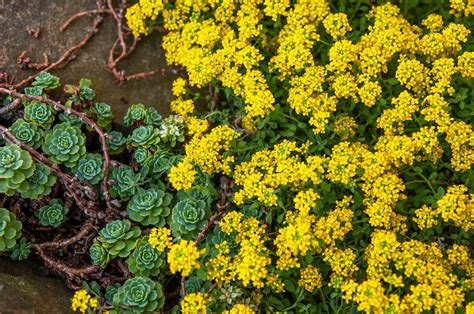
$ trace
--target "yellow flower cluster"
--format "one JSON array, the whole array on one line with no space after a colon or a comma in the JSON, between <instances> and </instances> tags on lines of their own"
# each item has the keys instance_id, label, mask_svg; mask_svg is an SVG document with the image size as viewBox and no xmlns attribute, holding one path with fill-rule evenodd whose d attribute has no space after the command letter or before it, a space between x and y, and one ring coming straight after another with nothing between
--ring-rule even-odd
<instances>
[{"instance_id":1,"label":"yellow flower cluster","mask_svg":"<svg viewBox=\"0 0 474 314\"><path fill-rule=\"evenodd\" d=\"M320 288L322 285L322 278L321 274L317 268L311 265L309 266L301 269L300 272L300 278L298 282L298 285L303 288L310 292L312 292L316 289Z\"/></svg>"},{"instance_id":2,"label":"yellow flower cluster","mask_svg":"<svg viewBox=\"0 0 474 314\"><path fill-rule=\"evenodd\" d=\"M132 31L133 35L137 37L141 34L147 34L151 31L147 25L147 20L155 20L163 8L164 4L162 0L141 0L129 8L128 8L125 15L128 25Z\"/></svg>"},{"instance_id":3,"label":"yellow flower cluster","mask_svg":"<svg viewBox=\"0 0 474 314\"><path fill-rule=\"evenodd\" d=\"M234 176L235 184L243 187L234 194L234 203L241 204L247 200L254 198L261 202L271 205L276 205L278 198L276 192L278 187L289 184L296 187L310 180L315 184L321 183L320 177L323 171L322 164L324 159L317 156L308 157L305 161L297 154L304 154L307 150L306 145L299 147L293 142L285 140L278 144L272 149L264 150L254 153L250 161L241 163L235 166Z\"/></svg>"},{"instance_id":4,"label":"yellow flower cluster","mask_svg":"<svg viewBox=\"0 0 474 314\"><path fill-rule=\"evenodd\" d=\"M260 224L257 219L251 218L243 220L243 214L234 211L226 214L219 225L224 233L229 234L237 232L236 241L240 246L238 253L232 257L229 256L229 248L226 242L216 246L219 252L216 256L210 259L207 265L209 279L227 283L233 280L240 280L245 287L252 285L257 288L264 288L266 279L269 285L274 285L276 278L272 277L268 271L268 267L271 263L268 249L265 245L265 227Z\"/></svg>"},{"instance_id":5,"label":"yellow flower cluster","mask_svg":"<svg viewBox=\"0 0 474 314\"><path fill-rule=\"evenodd\" d=\"M208 297L206 294L198 293L190 293L185 296L182 300L180 304L181 308L181 312L184 314L206 314L207 312L207 303L209 302Z\"/></svg>"},{"instance_id":6,"label":"yellow flower cluster","mask_svg":"<svg viewBox=\"0 0 474 314\"><path fill-rule=\"evenodd\" d=\"M350 25L346 14L342 13L336 13L334 14L330 14L323 19L323 24L326 31L335 40L345 36L346 33L351 31L352 29Z\"/></svg>"},{"instance_id":7,"label":"yellow flower cluster","mask_svg":"<svg viewBox=\"0 0 474 314\"><path fill-rule=\"evenodd\" d=\"M176 190L190 189L193 183L197 172L193 167L198 167L204 172L208 174L221 173L230 174L230 166L234 159L232 155L226 156L226 152L230 147L233 140L240 136L240 134L228 126L223 125L213 128L208 134L197 136L201 133L196 132L190 142L186 144L185 148L186 154L182 161L175 166L171 168L169 175L170 182ZM196 121L198 130L202 127L201 124L202 120Z\"/></svg>"},{"instance_id":8,"label":"yellow flower cluster","mask_svg":"<svg viewBox=\"0 0 474 314\"><path fill-rule=\"evenodd\" d=\"M400 312L418 313L427 310L433 309L437 312L452 312L461 305L464 298L464 293L459 278L451 273L451 266L447 263L442 250L437 243L426 244L416 240L410 240L403 242L398 241L396 233L389 231L374 231L371 236L372 240L366 251L366 255L368 266L367 270L368 280L361 282L350 281L342 284L345 300L352 300L358 303L358 308L365 311L382 312L390 309ZM468 261L466 247L454 246L449 251L453 257L459 257L459 263L472 268L472 263ZM383 281L394 287L401 287L408 288L409 292L401 298L383 287ZM451 258L451 264L455 261Z\"/></svg>"},{"instance_id":9,"label":"yellow flower cluster","mask_svg":"<svg viewBox=\"0 0 474 314\"><path fill-rule=\"evenodd\" d=\"M99 306L98 300L96 298L92 298L90 294L85 290L79 290L77 291L76 291L72 299L71 300L71 309L74 311L80 311L81 313L85 313L88 309L93 310Z\"/></svg>"},{"instance_id":10,"label":"yellow flower cluster","mask_svg":"<svg viewBox=\"0 0 474 314\"><path fill-rule=\"evenodd\" d=\"M169 250L168 254L167 259L171 273L175 273L180 272L182 276L188 276L194 268L200 268L200 264L198 261L205 251L205 249L199 250L198 249L193 242L185 240L181 240L178 244L173 244Z\"/></svg>"},{"instance_id":11,"label":"yellow flower cluster","mask_svg":"<svg viewBox=\"0 0 474 314\"><path fill-rule=\"evenodd\" d=\"M470 0L450 0L450 8L451 6L450 14L453 14L457 16L467 16L474 15L474 3Z\"/></svg>"},{"instance_id":12,"label":"yellow flower cluster","mask_svg":"<svg viewBox=\"0 0 474 314\"><path fill-rule=\"evenodd\" d=\"M169 180L173 187L177 190L186 190L191 188L195 180L197 173L192 164L188 162L181 162L172 167L168 175Z\"/></svg>"},{"instance_id":13,"label":"yellow flower cluster","mask_svg":"<svg viewBox=\"0 0 474 314\"><path fill-rule=\"evenodd\" d=\"M224 310L224 314L252 314L256 313L251 307L245 304L236 304L231 310L225 311Z\"/></svg>"},{"instance_id":14,"label":"yellow flower cluster","mask_svg":"<svg viewBox=\"0 0 474 314\"><path fill-rule=\"evenodd\" d=\"M159 251L163 252L166 248L167 249L171 248L172 244L172 240L171 231L169 228L165 227L160 227L162 228L152 228L150 231L149 238L148 236L148 241L153 247Z\"/></svg>"}]
</instances>

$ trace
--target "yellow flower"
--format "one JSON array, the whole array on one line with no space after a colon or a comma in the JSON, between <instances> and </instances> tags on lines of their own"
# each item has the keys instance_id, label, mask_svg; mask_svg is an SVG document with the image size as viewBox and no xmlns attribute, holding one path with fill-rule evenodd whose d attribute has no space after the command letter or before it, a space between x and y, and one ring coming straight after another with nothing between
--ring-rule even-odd
<instances>
[{"instance_id":1,"label":"yellow flower","mask_svg":"<svg viewBox=\"0 0 474 314\"><path fill-rule=\"evenodd\" d=\"M228 310L224 311L224 314L252 314L256 313L250 306L243 304L237 304L230 310Z\"/></svg>"},{"instance_id":2,"label":"yellow flower","mask_svg":"<svg viewBox=\"0 0 474 314\"><path fill-rule=\"evenodd\" d=\"M153 247L159 251L163 252L166 248L171 248L172 244L172 240L170 228L162 227L160 228L152 228L150 231L149 238L148 236L148 241Z\"/></svg>"},{"instance_id":3,"label":"yellow flower","mask_svg":"<svg viewBox=\"0 0 474 314\"><path fill-rule=\"evenodd\" d=\"M89 295L87 291L83 290L80 290L76 291L71 301L71 309L74 311L80 311L81 313L85 313L88 308L93 309L98 307L98 301L96 298L92 298L91 295Z\"/></svg>"},{"instance_id":4,"label":"yellow flower","mask_svg":"<svg viewBox=\"0 0 474 314\"><path fill-rule=\"evenodd\" d=\"M332 36L335 40L339 38L344 37L346 33L351 31L352 29L350 25L346 14L342 13L337 13L333 14L329 14L323 21L323 24L325 29L328 34Z\"/></svg>"},{"instance_id":5,"label":"yellow flower","mask_svg":"<svg viewBox=\"0 0 474 314\"><path fill-rule=\"evenodd\" d=\"M170 182L176 190L183 190L190 189L194 183L197 172L194 168L192 164L186 161L182 161L170 169L169 176L169 180Z\"/></svg>"},{"instance_id":6,"label":"yellow flower","mask_svg":"<svg viewBox=\"0 0 474 314\"><path fill-rule=\"evenodd\" d=\"M322 287L322 278L321 274L317 268L311 265L309 266L304 268L300 270L300 278L298 282L298 285L302 287L306 290L310 292L311 292L318 288Z\"/></svg>"},{"instance_id":7,"label":"yellow flower","mask_svg":"<svg viewBox=\"0 0 474 314\"><path fill-rule=\"evenodd\" d=\"M198 260L204 253L206 249L198 250L193 242L185 240L181 240L179 243L172 245L168 253L167 259L171 273L175 273L180 272L182 276L188 276L194 268L200 268L200 264Z\"/></svg>"},{"instance_id":8,"label":"yellow flower","mask_svg":"<svg viewBox=\"0 0 474 314\"><path fill-rule=\"evenodd\" d=\"M172 91L174 96L179 97L185 95L186 91L186 80L182 78L177 78L177 79L173 81Z\"/></svg>"},{"instance_id":9,"label":"yellow flower","mask_svg":"<svg viewBox=\"0 0 474 314\"><path fill-rule=\"evenodd\" d=\"M200 314L198 313L206 314L207 312L207 304L209 301L207 294L197 293L190 293L185 296L181 302L180 307L181 305L181 310L183 314Z\"/></svg>"}]
</instances>

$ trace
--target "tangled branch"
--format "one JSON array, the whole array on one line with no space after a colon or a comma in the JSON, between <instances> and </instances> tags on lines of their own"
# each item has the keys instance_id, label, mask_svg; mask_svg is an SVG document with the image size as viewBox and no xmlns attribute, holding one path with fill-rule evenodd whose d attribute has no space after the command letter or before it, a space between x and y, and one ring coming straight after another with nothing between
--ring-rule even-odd
<instances>
[{"instance_id":1,"label":"tangled branch","mask_svg":"<svg viewBox=\"0 0 474 314\"><path fill-rule=\"evenodd\" d=\"M0 94L5 94L10 96L16 99L26 99L33 100L48 104L54 107L55 110L61 110L68 114L72 114L76 116L83 122L88 125L98 134L102 147L102 151L104 160L103 165L103 171L104 175L101 186L107 206L110 208L115 208L115 205L110 196L108 188L108 176L110 161L110 156L108 151L107 144L108 135L102 131L102 129L91 119L84 113L75 110L67 107L62 104L61 103L45 97L29 95L17 92L4 88L0 87ZM46 163L43 159L41 162ZM55 165L58 170L60 168ZM32 150L31 148L28 149ZM48 163L52 164L51 162Z\"/></svg>"}]
</instances>

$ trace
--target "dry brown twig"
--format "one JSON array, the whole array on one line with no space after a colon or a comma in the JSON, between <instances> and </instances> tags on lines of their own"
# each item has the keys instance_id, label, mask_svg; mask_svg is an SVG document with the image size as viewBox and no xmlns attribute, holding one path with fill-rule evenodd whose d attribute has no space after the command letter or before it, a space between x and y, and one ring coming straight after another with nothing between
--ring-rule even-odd
<instances>
[{"instance_id":1,"label":"dry brown twig","mask_svg":"<svg viewBox=\"0 0 474 314\"><path fill-rule=\"evenodd\" d=\"M97 15L94 20L92 28L88 31L84 37L78 43L66 50L60 58L56 61L50 64L42 70L45 71L50 71L59 66L60 65L66 64L73 59L73 54L79 49L86 45L89 40L97 33L101 24L103 20L103 15ZM12 85L7 83L0 84L0 86L8 87L17 88L23 87L28 84L36 78L41 72L39 72L24 79L18 83ZM102 9L102 1L97 2L98 10Z\"/></svg>"},{"instance_id":2,"label":"dry brown twig","mask_svg":"<svg viewBox=\"0 0 474 314\"><path fill-rule=\"evenodd\" d=\"M98 134L102 147L102 151L104 160L103 165L103 170L104 176L102 182L102 191L104 195L105 200L109 208L113 208L115 207L111 199L110 194L108 188L108 176L110 161L110 156L108 150L107 143L108 135L102 131L102 129L92 120L85 114L83 113L67 107L58 102L48 98L43 97L24 94L20 93L4 88L0 88L0 94L5 94L10 96L13 98L25 99L34 100L51 105L56 110L61 110L68 114L72 114L76 116L83 122L88 125ZM56 165L55 165L58 170L60 168ZM28 149L32 150L31 148Z\"/></svg>"}]
</instances>

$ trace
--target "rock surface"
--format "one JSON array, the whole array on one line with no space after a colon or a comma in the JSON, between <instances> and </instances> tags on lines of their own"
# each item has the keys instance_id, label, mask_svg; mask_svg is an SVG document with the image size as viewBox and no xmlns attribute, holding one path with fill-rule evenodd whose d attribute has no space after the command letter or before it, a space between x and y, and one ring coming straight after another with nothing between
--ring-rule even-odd
<instances>
[{"instance_id":1,"label":"rock surface","mask_svg":"<svg viewBox=\"0 0 474 314\"><path fill-rule=\"evenodd\" d=\"M83 17L76 20L63 32L59 32L59 27L71 16L80 11L95 9L95 0L76 0L72 1L56 0L0 0L0 72L5 71L18 81L37 72L33 70L21 70L16 63L17 58L22 51L26 51L29 57L35 62L43 63L43 52L48 55L50 62L57 60L67 49L80 41L92 25L93 17ZM77 51L76 56L65 68L51 71L61 78L62 84L77 84L81 78L89 78L94 83L92 87L97 95L97 100L109 103L112 107L117 119L121 120L129 104L140 102L148 106L155 106L163 113L168 113L168 105L172 96L171 87L174 76L167 76L157 75L144 80L130 81L118 86L113 75L107 71L106 64L110 48L117 38L116 27L111 16L106 16L98 33L82 48ZM135 51L125 60L120 63L119 67L131 74L142 71L148 71L167 66L159 35L155 33L140 41ZM35 38L27 33L27 29L37 29L39 26L42 30L39 37Z\"/></svg>"},{"instance_id":2,"label":"rock surface","mask_svg":"<svg viewBox=\"0 0 474 314\"><path fill-rule=\"evenodd\" d=\"M0 257L0 313L28 313L43 314L60 313L72 313L70 306L70 299L73 293L66 286L61 280L57 278L45 277L41 270L40 265L31 261L15 262L6 257Z\"/></svg>"}]
</instances>

